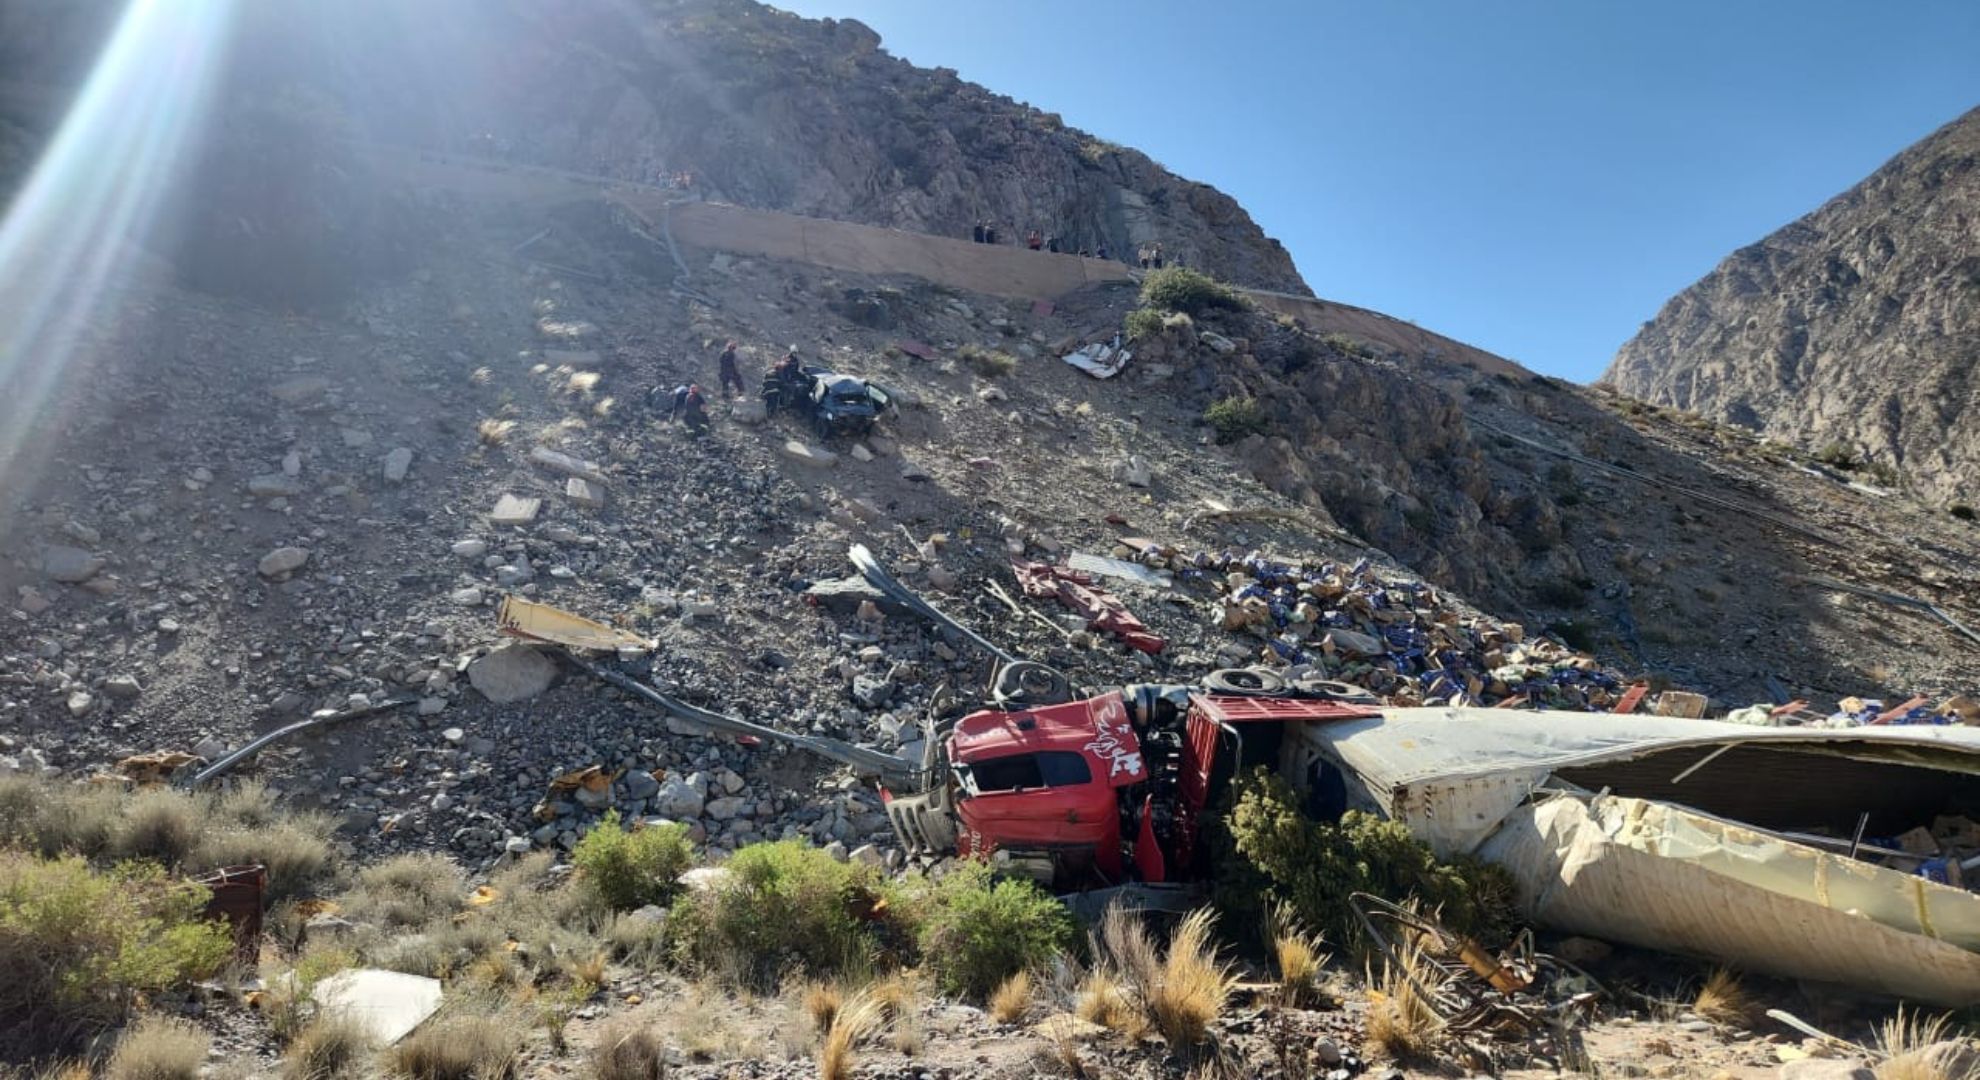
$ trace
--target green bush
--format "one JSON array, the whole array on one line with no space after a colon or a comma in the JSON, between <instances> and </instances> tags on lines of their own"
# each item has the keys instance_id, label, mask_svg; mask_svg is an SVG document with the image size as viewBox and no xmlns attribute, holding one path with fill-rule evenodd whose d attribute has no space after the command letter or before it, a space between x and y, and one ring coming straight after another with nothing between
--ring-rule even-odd
<instances>
[{"instance_id":1,"label":"green bush","mask_svg":"<svg viewBox=\"0 0 1980 1080\"><path fill-rule=\"evenodd\" d=\"M1229 833L1220 876L1220 900L1241 916L1258 918L1270 904L1287 903L1304 926L1320 930L1337 942L1356 939L1360 930L1347 900L1352 893L1365 892L1398 902L1414 897L1440 916L1448 927L1496 945L1510 930L1512 882L1505 870L1466 856L1440 862L1425 844L1413 838L1403 824L1351 810L1337 823L1316 822L1300 813L1297 796L1284 780L1262 769L1234 784L1234 805L1224 824Z\"/></svg>"},{"instance_id":2,"label":"green bush","mask_svg":"<svg viewBox=\"0 0 1980 1080\"><path fill-rule=\"evenodd\" d=\"M944 991L984 1001L1008 977L1025 970L1043 970L1050 960L1070 948L1076 938L1074 924L1064 905L1029 881L1011 880L995 881L987 864L969 861L930 887L918 935L923 967L932 973Z\"/></svg>"},{"instance_id":3,"label":"green bush","mask_svg":"<svg viewBox=\"0 0 1980 1080\"><path fill-rule=\"evenodd\" d=\"M1365 359L1374 359L1377 354L1373 347L1362 341L1339 332L1332 332L1323 336L1322 341L1337 352Z\"/></svg>"},{"instance_id":4,"label":"green bush","mask_svg":"<svg viewBox=\"0 0 1980 1080\"><path fill-rule=\"evenodd\" d=\"M93 870L78 856L44 859L18 852L0 852L0 970L8 974L0 984L0 1031L13 1030L0 1041L18 1050L30 1041L75 1037L93 1026L116 1022L139 994L164 990L217 972L232 953L231 935L225 925L201 917L210 895L202 887L170 878L154 865L127 864L110 873Z\"/></svg>"},{"instance_id":5,"label":"green bush","mask_svg":"<svg viewBox=\"0 0 1980 1080\"><path fill-rule=\"evenodd\" d=\"M576 846L571 856L587 888L612 910L623 911L668 903L677 890L677 877L693 865L693 854L686 825L671 823L625 830L615 810L608 813Z\"/></svg>"},{"instance_id":6,"label":"green bush","mask_svg":"<svg viewBox=\"0 0 1980 1080\"><path fill-rule=\"evenodd\" d=\"M1854 451L1844 443L1838 441L1826 444L1815 452L1814 458L1817 462L1844 470L1850 470L1858 467L1858 460Z\"/></svg>"},{"instance_id":7,"label":"green bush","mask_svg":"<svg viewBox=\"0 0 1980 1080\"><path fill-rule=\"evenodd\" d=\"M1145 307L1167 312L1180 312L1195 316L1214 310L1243 310L1244 303L1240 296L1230 287L1194 270L1181 267L1170 267L1149 272L1143 280L1139 298Z\"/></svg>"},{"instance_id":8,"label":"green bush","mask_svg":"<svg viewBox=\"0 0 1980 1080\"><path fill-rule=\"evenodd\" d=\"M1229 444L1252 434L1263 434L1270 430L1270 423L1266 416L1263 404L1254 397L1230 396L1212 403L1203 414L1205 420L1216 431L1216 441L1220 444Z\"/></svg>"},{"instance_id":9,"label":"green bush","mask_svg":"<svg viewBox=\"0 0 1980 1080\"><path fill-rule=\"evenodd\" d=\"M887 882L878 870L860 863L842 863L796 839L750 845L738 850L726 865L731 879L704 892L695 893L675 905L668 922L669 947L676 959L696 968L755 985L771 986L797 967L818 978L864 974L877 963L890 938L887 911L893 906Z\"/></svg>"},{"instance_id":10,"label":"green bush","mask_svg":"<svg viewBox=\"0 0 1980 1080\"><path fill-rule=\"evenodd\" d=\"M1137 341L1157 336L1161 333L1164 327L1164 317L1161 311L1146 306L1129 312L1124 318L1123 329L1125 337L1130 341Z\"/></svg>"}]
</instances>

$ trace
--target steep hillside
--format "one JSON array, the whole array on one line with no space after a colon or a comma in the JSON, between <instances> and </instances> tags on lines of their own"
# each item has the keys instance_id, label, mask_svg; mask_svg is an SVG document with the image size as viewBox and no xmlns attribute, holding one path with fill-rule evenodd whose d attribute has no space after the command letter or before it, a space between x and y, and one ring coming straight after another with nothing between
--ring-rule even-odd
<instances>
[{"instance_id":1,"label":"steep hillside","mask_svg":"<svg viewBox=\"0 0 1980 1080\"><path fill-rule=\"evenodd\" d=\"M1306 293L1288 255L1227 194L1168 172L1145 155L1065 126L1060 118L960 79L953 70L921 68L884 52L877 34L854 20L806 20L750 0L691 0L638 4L589 0L551 5L503 0L443 0L411 6L383 0L345 4L240 4L223 100L251 107L272 101L335 113L354 137L421 145L645 181L687 172L700 195L748 205L963 237L977 220L997 223L1002 244L1019 244L1030 229L1059 236L1067 250L1106 248L1120 258L1144 243L1161 242L1170 257L1243 284ZM9 71L65 70L55 59L91 42L95 4L16 0L0 9L0 55Z\"/></svg>"},{"instance_id":2,"label":"steep hillside","mask_svg":"<svg viewBox=\"0 0 1980 1080\"><path fill-rule=\"evenodd\" d=\"M1980 490L1980 383L1973 374L1980 357L1980 110L1972 111L1926 138L1820 209L1729 257L1712 273L1675 297L1618 354L1602 381L1629 395L1727 420L1810 449L1837 446L1828 456L1879 463L1935 498L1957 501Z\"/></svg>"}]
</instances>

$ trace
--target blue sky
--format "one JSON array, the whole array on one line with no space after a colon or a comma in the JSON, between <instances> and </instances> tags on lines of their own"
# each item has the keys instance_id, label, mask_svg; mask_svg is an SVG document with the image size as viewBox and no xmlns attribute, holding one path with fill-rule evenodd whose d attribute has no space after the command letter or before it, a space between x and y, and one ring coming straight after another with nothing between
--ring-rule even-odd
<instances>
[{"instance_id":1,"label":"blue sky","mask_svg":"<svg viewBox=\"0 0 1980 1080\"><path fill-rule=\"evenodd\" d=\"M1842 192L1901 149L1980 102L1980 0L1875 3L1597 0L1545 3L1438 0L1232 0L1214 5L1172 0L771 0L802 15L858 18L880 33L889 52L924 66L943 66L1233 194L1288 249L1317 295L1386 311L1564 378L1594 379L1621 343L1669 297L1731 253Z\"/></svg>"}]
</instances>

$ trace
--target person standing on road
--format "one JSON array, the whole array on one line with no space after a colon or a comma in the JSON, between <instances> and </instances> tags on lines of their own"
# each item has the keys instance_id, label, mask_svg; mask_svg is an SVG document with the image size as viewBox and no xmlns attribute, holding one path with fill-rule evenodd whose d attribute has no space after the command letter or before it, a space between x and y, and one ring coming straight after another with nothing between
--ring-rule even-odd
<instances>
[{"instance_id":1,"label":"person standing on road","mask_svg":"<svg viewBox=\"0 0 1980 1080\"><path fill-rule=\"evenodd\" d=\"M732 398L742 396L745 390L745 386L738 369L737 353L738 343L732 340L727 342L718 359L718 379L721 392Z\"/></svg>"}]
</instances>

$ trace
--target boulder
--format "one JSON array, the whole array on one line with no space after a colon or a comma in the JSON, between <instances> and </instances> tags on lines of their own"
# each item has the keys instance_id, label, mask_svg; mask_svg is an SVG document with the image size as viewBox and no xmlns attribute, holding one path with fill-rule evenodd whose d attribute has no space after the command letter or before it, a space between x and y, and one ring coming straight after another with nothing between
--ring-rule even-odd
<instances>
[{"instance_id":1,"label":"boulder","mask_svg":"<svg viewBox=\"0 0 1980 1080\"><path fill-rule=\"evenodd\" d=\"M765 422L767 418L767 407L761 399L749 398L734 402L730 409L730 418L737 423L752 426Z\"/></svg>"},{"instance_id":2,"label":"boulder","mask_svg":"<svg viewBox=\"0 0 1980 1080\"><path fill-rule=\"evenodd\" d=\"M285 546L275 549L262 557L257 568L260 575L267 577L275 577L298 570L308 563L312 554L309 549L292 546Z\"/></svg>"},{"instance_id":3,"label":"boulder","mask_svg":"<svg viewBox=\"0 0 1980 1080\"><path fill-rule=\"evenodd\" d=\"M622 778L626 788L626 794L628 798L636 801L650 799L660 791L661 785L651 772L640 769L631 769L626 772Z\"/></svg>"},{"instance_id":4,"label":"boulder","mask_svg":"<svg viewBox=\"0 0 1980 1080\"><path fill-rule=\"evenodd\" d=\"M836 464L839 455L821 446L816 446L797 439L789 439L782 444L781 451L785 457L797 463L812 467L829 468Z\"/></svg>"},{"instance_id":5,"label":"boulder","mask_svg":"<svg viewBox=\"0 0 1980 1080\"><path fill-rule=\"evenodd\" d=\"M605 504L605 488L597 482L574 476L569 478L566 483L566 496L573 504L590 509L599 509Z\"/></svg>"},{"instance_id":6,"label":"boulder","mask_svg":"<svg viewBox=\"0 0 1980 1080\"><path fill-rule=\"evenodd\" d=\"M66 583L81 583L95 576L104 567L104 560L84 549L63 545L53 545L43 550L40 560L40 566L43 573L55 581Z\"/></svg>"},{"instance_id":7,"label":"boulder","mask_svg":"<svg viewBox=\"0 0 1980 1080\"><path fill-rule=\"evenodd\" d=\"M139 681L133 676L125 674L113 676L105 680L102 686L103 692L113 700L124 701L134 700L142 694L143 688Z\"/></svg>"},{"instance_id":8,"label":"boulder","mask_svg":"<svg viewBox=\"0 0 1980 1080\"><path fill-rule=\"evenodd\" d=\"M657 792L651 797L650 804L654 812L660 815L677 820L696 818L702 816L706 803L705 789L700 788L682 777L672 776L661 784Z\"/></svg>"},{"instance_id":9,"label":"boulder","mask_svg":"<svg viewBox=\"0 0 1980 1080\"><path fill-rule=\"evenodd\" d=\"M250 495L256 498L292 497L300 493L302 489L295 479L283 473L257 474L248 481L247 490Z\"/></svg>"},{"instance_id":10,"label":"boulder","mask_svg":"<svg viewBox=\"0 0 1980 1080\"><path fill-rule=\"evenodd\" d=\"M503 493L490 513L490 522L496 525L521 525L528 524L536 518L541 506L541 499L533 497L524 497L509 493Z\"/></svg>"},{"instance_id":11,"label":"boulder","mask_svg":"<svg viewBox=\"0 0 1980 1080\"><path fill-rule=\"evenodd\" d=\"M729 821L741 814L749 801L739 796L724 796L707 801L703 810L704 816L714 821Z\"/></svg>"},{"instance_id":12,"label":"boulder","mask_svg":"<svg viewBox=\"0 0 1980 1080\"><path fill-rule=\"evenodd\" d=\"M383 476L386 481L392 483L403 483L407 477L414 455L410 448L398 447L388 453L383 460Z\"/></svg>"},{"instance_id":13,"label":"boulder","mask_svg":"<svg viewBox=\"0 0 1980 1080\"><path fill-rule=\"evenodd\" d=\"M1145 458L1138 455L1132 455L1115 465L1113 475L1116 480L1133 487L1146 488L1151 486L1153 477L1152 468Z\"/></svg>"},{"instance_id":14,"label":"boulder","mask_svg":"<svg viewBox=\"0 0 1980 1080\"><path fill-rule=\"evenodd\" d=\"M557 670L555 662L532 647L511 643L496 649L470 663L466 672L471 686L493 703L504 704L526 700L540 694L552 684Z\"/></svg>"}]
</instances>

